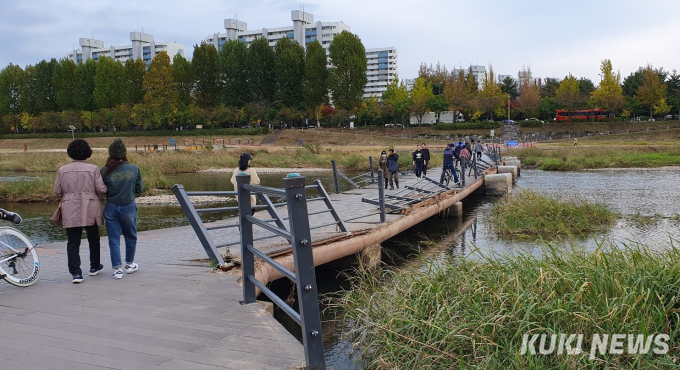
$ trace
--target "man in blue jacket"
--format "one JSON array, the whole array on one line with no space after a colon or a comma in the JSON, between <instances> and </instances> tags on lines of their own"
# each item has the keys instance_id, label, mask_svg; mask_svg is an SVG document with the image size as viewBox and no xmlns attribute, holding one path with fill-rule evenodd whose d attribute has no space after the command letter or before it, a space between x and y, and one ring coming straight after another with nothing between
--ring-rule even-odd
<instances>
[{"instance_id":1,"label":"man in blue jacket","mask_svg":"<svg viewBox=\"0 0 680 370\"><path fill-rule=\"evenodd\" d=\"M453 148L453 144L448 144L444 151L443 160L443 166L442 173L440 179L440 183L442 183L443 185L446 169L450 168L454 178L454 182L458 184L459 180L456 170L455 172L454 158L460 159Z\"/></svg>"},{"instance_id":2,"label":"man in blue jacket","mask_svg":"<svg viewBox=\"0 0 680 370\"><path fill-rule=\"evenodd\" d=\"M395 153L394 149L389 149L389 154L387 158L387 164L389 175L389 180L390 190L394 190L394 185L396 182L396 187L399 188L399 182L398 178L399 170L399 165L398 163L399 155Z\"/></svg>"}]
</instances>

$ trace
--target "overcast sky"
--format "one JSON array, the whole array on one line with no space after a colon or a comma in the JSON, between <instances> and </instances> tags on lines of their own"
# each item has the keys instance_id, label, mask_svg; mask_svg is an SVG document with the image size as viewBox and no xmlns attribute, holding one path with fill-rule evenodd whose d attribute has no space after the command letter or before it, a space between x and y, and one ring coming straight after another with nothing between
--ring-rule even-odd
<instances>
[{"instance_id":1,"label":"overcast sky","mask_svg":"<svg viewBox=\"0 0 680 370\"><path fill-rule=\"evenodd\" d=\"M314 15L315 21L343 21L361 38L366 48L393 46L397 48L400 78L414 78L421 62L436 64L440 62L449 68L473 64L492 65L496 73L516 75L523 65L530 66L534 77L562 77L569 73L599 82L599 63L608 57L624 77L648 63L666 70L680 69L680 0L513 0L424 0L416 1L388 0L348 0L330 1L314 0L301 3L306 11ZM272 0L228 1L206 0L129 1L125 0L0 0L0 69L10 63L23 66L54 57L61 58L78 46L78 38L88 36L103 40L106 46L130 44L128 32L138 30L153 34L156 41L175 41L186 45L189 58L194 45L211 33L224 32L223 19L238 15L238 19L247 23L250 30L291 25L290 11L300 9L300 1Z\"/></svg>"}]
</instances>

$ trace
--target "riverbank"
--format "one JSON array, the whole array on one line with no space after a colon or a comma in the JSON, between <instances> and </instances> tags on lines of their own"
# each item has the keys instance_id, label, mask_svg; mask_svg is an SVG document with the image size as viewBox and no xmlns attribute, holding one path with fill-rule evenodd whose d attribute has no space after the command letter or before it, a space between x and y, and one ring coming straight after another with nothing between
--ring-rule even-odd
<instances>
[{"instance_id":1,"label":"riverbank","mask_svg":"<svg viewBox=\"0 0 680 370\"><path fill-rule=\"evenodd\" d=\"M588 169L617 168L650 168L672 166L680 166L680 147L676 145L619 145L611 146L545 147L512 149L507 151L507 155L519 157L523 167L552 171L568 171Z\"/></svg>"},{"instance_id":2,"label":"riverbank","mask_svg":"<svg viewBox=\"0 0 680 370\"><path fill-rule=\"evenodd\" d=\"M427 368L504 369L509 368L629 368L633 369L666 368L675 364L674 355L680 347L677 339L680 333L675 310L680 300L680 249L667 248L659 252L643 247L611 245L589 253L577 247L561 247L545 244L539 256L529 253L487 256L478 253L462 258L447 257L430 258L409 269L394 270L388 269L378 274L365 273L354 279L353 287L334 303L346 311L345 324L352 328L348 334L355 348L361 348L364 369ZM639 335L668 334L669 353L629 354L594 353L594 359L590 359L594 335L615 334L619 333ZM582 351L555 351L549 354L521 353L524 334L548 334L546 348L550 346L550 334L583 334L583 342L577 347L576 340L571 344Z\"/></svg>"}]
</instances>

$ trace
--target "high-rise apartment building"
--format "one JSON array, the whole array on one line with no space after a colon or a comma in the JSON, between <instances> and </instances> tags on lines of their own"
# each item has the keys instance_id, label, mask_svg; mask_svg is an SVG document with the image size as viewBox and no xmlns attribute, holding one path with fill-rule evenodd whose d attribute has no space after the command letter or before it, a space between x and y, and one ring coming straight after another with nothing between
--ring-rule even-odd
<instances>
[{"instance_id":1,"label":"high-rise apartment building","mask_svg":"<svg viewBox=\"0 0 680 370\"><path fill-rule=\"evenodd\" d=\"M166 51L172 60L173 56L177 54L185 56L185 49L184 45L173 42L155 42L153 35L137 32L130 32L131 45L104 47L104 41L90 38L80 38L79 42L81 49L74 50L67 55L67 57L77 63L85 62L89 59L97 60L101 56L110 57L123 63L129 59L136 59L141 58L148 66L154 57L161 51Z\"/></svg>"},{"instance_id":2,"label":"high-rise apartment building","mask_svg":"<svg viewBox=\"0 0 680 370\"><path fill-rule=\"evenodd\" d=\"M318 40L327 53L331 42L335 36L344 31L350 31L350 27L342 22L327 22L315 21L312 14L299 10L295 10L291 12L292 25L273 28L264 28L260 30L247 30L247 23L236 19L225 19L224 23L225 33L216 33L205 37L204 42L213 44L219 51L226 40L239 40L249 46L256 38L261 37L266 38L270 46L274 46L279 39L286 37L296 41L301 45L305 46L312 41ZM364 98L374 95L380 98L388 85L397 76L397 51L393 46L384 48L366 49L366 55L368 62L368 68L367 72L368 82L365 88Z\"/></svg>"}]
</instances>

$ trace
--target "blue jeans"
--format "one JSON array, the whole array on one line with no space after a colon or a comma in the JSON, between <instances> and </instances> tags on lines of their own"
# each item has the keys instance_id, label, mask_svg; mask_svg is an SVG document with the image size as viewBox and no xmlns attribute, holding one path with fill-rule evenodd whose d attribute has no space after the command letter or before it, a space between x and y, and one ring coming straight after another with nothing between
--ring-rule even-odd
<instances>
[{"instance_id":1,"label":"blue jeans","mask_svg":"<svg viewBox=\"0 0 680 370\"><path fill-rule=\"evenodd\" d=\"M120 238L122 233L124 238L126 249L125 260L126 264L130 264L134 262L137 239L137 222L138 218L136 202L133 202L126 205L119 205L107 203L104 209L104 219L108 237L112 265L113 269L122 268L120 249Z\"/></svg>"}]
</instances>

